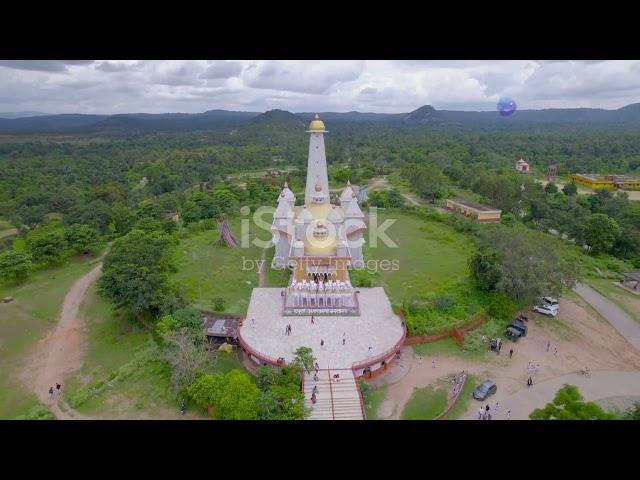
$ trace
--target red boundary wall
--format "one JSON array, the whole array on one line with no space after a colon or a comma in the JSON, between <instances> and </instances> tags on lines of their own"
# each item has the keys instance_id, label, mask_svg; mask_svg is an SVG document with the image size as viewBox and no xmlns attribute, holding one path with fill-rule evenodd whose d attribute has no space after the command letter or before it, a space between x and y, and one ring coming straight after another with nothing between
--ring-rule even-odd
<instances>
[{"instance_id":1,"label":"red boundary wall","mask_svg":"<svg viewBox=\"0 0 640 480\"><path fill-rule=\"evenodd\" d=\"M481 325L485 319L484 318L480 318L460 329L455 328L451 331L446 333L436 335L424 336L407 337L404 342L404 345L412 345L428 343L451 337L455 338L459 345L462 345L464 341L464 333L474 329ZM404 316L402 316L403 320L404 322Z\"/></svg>"}]
</instances>

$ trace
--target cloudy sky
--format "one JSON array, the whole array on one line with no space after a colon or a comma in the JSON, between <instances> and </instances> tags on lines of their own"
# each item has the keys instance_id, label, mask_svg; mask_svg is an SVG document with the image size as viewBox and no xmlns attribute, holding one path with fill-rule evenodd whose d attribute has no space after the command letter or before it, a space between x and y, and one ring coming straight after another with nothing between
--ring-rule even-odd
<instances>
[{"instance_id":1,"label":"cloudy sky","mask_svg":"<svg viewBox=\"0 0 640 480\"><path fill-rule=\"evenodd\" d=\"M38 111L48 113L84 113L179 112L194 113L214 109L261 111L277 108L293 111L360 111L393 113L408 112L428 103L438 109L467 110L493 110L500 96L511 96L521 109L591 107L612 109L640 101L640 61L461 61L377 61L251 61L104 61L0 60L0 112Z\"/></svg>"}]
</instances>

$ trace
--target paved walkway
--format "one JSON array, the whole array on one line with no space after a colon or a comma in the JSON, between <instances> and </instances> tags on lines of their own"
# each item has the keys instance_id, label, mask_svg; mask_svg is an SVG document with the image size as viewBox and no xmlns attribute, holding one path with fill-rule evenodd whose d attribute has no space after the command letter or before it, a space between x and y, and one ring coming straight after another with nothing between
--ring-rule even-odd
<instances>
[{"instance_id":1,"label":"paved walkway","mask_svg":"<svg viewBox=\"0 0 640 480\"><path fill-rule=\"evenodd\" d=\"M632 319L629 315L614 303L590 287L584 284L578 283L573 289L614 327L623 337L637 349L640 350L640 324Z\"/></svg>"},{"instance_id":2,"label":"paved walkway","mask_svg":"<svg viewBox=\"0 0 640 480\"><path fill-rule=\"evenodd\" d=\"M566 375L541 382L510 395L502 395L500 391L486 401L482 402L473 400L478 406L465 419L477 419L477 408L488 403L491 409L490 411L494 420L505 420L507 411L511 409L511 420L527 420L534 409L543 407L553 400L558 390L565 384L576 385L584 399L588 401L595 401L616 396L640 396L640 372L617 372L601 371L599 372L591 372L591 378L575 373ZM495 408L496 402L500 404L497 413Z\"/></svg>"},{"instance_id":3,"label":"paved walkway","mask_svg":"<svg viewBox=\"0 0 640 480\"><path fill-rule=\"evenodd\" d=\"M243 339L250 347L269 358L276 359L283 356L287 362L292 361L297 348L303 346L312 348L320 368L350 368L353 364L384 353L393 348L403 336L403 330L400 318L394 314L387 296L383 288L358 288L361 316L314 316L314 324L311 323L311 316L283 316L282 305L281 288L254 288L245 321L240 329ZM291 325L291 336L285 333L286 325ZM324 344L321 348L320 341L324 339Z\"/></svg>"}]
</instances>

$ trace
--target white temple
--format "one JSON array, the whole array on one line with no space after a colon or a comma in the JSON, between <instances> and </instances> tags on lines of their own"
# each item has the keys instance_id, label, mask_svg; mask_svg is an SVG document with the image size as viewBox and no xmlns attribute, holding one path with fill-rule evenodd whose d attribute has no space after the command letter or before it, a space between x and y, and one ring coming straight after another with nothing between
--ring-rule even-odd
<instances>
[{"instance_id":1,"label":"white temple","mask_svg":"<svg viewBox=\"0 0 640 480\"><path fill-rule=\"evenodd\" d=\"M324 140L325 126L316 113L307 131L310 135L305 200L304 206L295 206L295 196L285 183L279 198L272 225L275 253L272 264L273 268L292 267L293 273L290 286L293 305L318 308L357 307L349 281L348 268L363 267L362 246L364 242L363 233L367 228L353 188L349 181L340 196L340 205L331 205ZM313 295L302 295L303 290L313 290Z\"/></svg>"}]
</instances>

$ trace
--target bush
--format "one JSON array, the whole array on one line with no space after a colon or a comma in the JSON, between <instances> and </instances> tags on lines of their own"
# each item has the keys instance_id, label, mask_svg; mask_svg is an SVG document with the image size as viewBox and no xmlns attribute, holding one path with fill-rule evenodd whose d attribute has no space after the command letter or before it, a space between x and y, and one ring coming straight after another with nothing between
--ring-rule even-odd
<instances>
[{"instance_id":1,"label":"bush","mask_svg":"<svg viewBox=\"0 0 640 480\"><path fill-rule=\"evenodd\" d=\"M15 418L15 420L55 420L56 418L54 414L44 405L36 405L28 410L27 412Z\"/></svg>"},{"instance_id":2,"label":"bush","mask_svg":"<svg viewBox=\"0 0 640 480\"><path fill-rule=\"evenodd\" d=\"M223 312L225 308L225 301L223 298L219 297L215 297L212 301L213 307L216 312Z\"/></svg>"}]
</instances>

